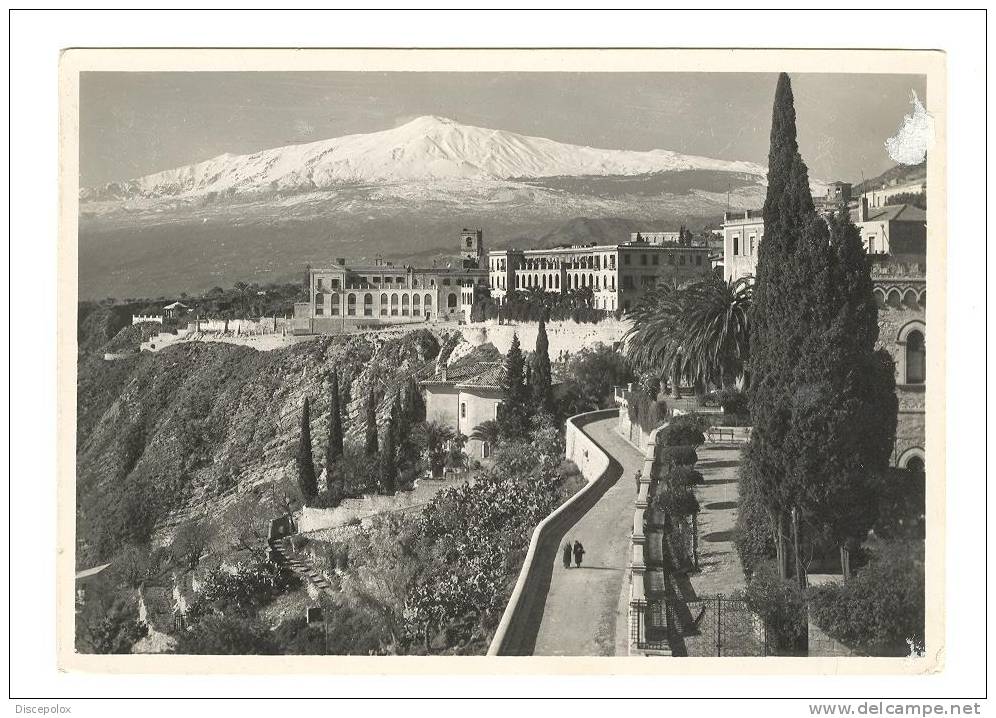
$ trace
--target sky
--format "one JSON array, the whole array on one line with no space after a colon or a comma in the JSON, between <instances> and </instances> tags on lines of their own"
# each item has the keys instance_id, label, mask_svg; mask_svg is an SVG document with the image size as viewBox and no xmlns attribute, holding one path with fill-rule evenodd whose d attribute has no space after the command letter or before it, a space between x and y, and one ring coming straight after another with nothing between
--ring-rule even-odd
<instances>
[{"instance_id":1,"label":"sky","mask_svg":"<svg viewBox=\"0 0 996 718\"><path fill-rule=\"evenodd\" d=\"M467 124L549 138L556 141L612 149L665 149L728 160L747 160L766 165L775 74L719 73L587 73L215 72L156 73L86 72L80 79L80 180L83 187L132 178L204 160L226 153L247 154L267 148L393 128L421 115L439 115ZM931 110L923 75L792 74L800 148L814 179L854 181L875 176L894 165L884 144L911 111L912 92Z\"/></svg>"}]
</instances>

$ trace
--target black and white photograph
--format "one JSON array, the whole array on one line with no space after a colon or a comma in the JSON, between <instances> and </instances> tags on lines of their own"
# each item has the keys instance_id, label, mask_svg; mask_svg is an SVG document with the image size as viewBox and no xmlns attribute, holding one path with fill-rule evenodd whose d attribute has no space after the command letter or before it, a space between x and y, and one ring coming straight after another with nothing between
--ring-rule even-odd
<instances>
[{"instance_id":1,"label":"black and white photograph","mask_svg":"<svg viewBox=\"0 0 996 718\"><path fill-rule=\"evenodd\" d=\"M688 658L897 658L907 673L930 667L925 540L941 540L926 498L945 473L926 450L944 441L926 431L944 330L927 324L928 256L944 265L942 132L945 96L938 54L905 52L907 72L793 71L696 71L254 71L87 69L87 51L78 51L73 79L77 137L74 469L72 479L72 655L85 656L641 657L645 670L668 671Z\"/></svg>"}]
</instances>

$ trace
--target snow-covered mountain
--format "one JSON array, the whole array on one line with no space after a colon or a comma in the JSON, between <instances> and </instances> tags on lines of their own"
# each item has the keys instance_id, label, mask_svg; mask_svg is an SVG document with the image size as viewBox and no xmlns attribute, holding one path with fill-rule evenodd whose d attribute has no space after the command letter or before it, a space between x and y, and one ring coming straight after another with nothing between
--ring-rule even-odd
<instances>
[{"instance_id":1,"label":"snow-covered mountain","mask_svg":"<svg viewBox=\"0 0 996 718\"><path fill-rule=\"evenodd\" d=\"M491 183L504 180L532 180L553 177L615 177L698 170L749 175L762 182L767 169L754 163L722 160L682 154L667 150L636 151L592 148L504 131L470 126L437 116L423 116L393 129L271 149L248 155L225 154L202 162L81 191L82 201L267 193L312 192L359 184L451 184L455 180Z\"/></svg>"}]
</instances>

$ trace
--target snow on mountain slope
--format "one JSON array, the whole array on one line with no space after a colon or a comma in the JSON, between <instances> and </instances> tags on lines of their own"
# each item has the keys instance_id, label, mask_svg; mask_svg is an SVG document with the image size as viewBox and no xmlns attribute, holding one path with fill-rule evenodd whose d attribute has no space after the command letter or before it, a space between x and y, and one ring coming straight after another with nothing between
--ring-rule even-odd
<instances>
[{"instance_id":1,"label":"snow on mountain slope","mask_svg":"<svg viewBox=\"0 0 996 718\"><path fill-rule=\"evenodd\" d=\"M763 179L767 169L754 163L718 160L662 150L640 151L601 149L574 145L504 131L468 126L442 117L424 116L393 129L271 149L248 155L225 154L202 162L99 188L82 189L81 200L92 200L277 191L315 191L350 184L374 183L378 184L432 182L455 179L484 181L565 176L590 176L631 175L684 170L710 170L748 174Z\"/></svg>"}]
</instances>

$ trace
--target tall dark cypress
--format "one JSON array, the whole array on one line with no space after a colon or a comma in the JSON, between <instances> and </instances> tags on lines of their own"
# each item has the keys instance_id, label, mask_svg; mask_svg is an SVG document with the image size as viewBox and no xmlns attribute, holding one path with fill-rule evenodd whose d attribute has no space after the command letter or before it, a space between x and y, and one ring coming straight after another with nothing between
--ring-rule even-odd
<instances>
[{"instance_id":1,"label":"tall dark cypress","mask_svg":"<svg viewBox=\"0 0 996 718\"><path fill-rule=\"evenodd\" d=\"M338 372L334 371L332 375L332 385L330 391L330 403L328 415L328 436L326 445L325 456L326 485L333 505L337 505L343 499L345 478L339 470L336 463L343 453L343 437Z\"/></svg>"},{"instance_id":2,"label":"tall dark cypress","mask_svg":"<svg viewBox=\"0 0 996 718\"><path fill-rule=\"evenodd\" d=\"M378 452L377 404L378 400L377 393L375 389L371 387L367 395L366 406L365 449L365 453L367 457L375 457Z\"/></svg>"},{"instance_id":3,"label":"tall dark cypress","mask_svg":"<svg viewBox=\"0 0 996 718\"><path fill-rule=\"evenodd\" d=\"M524 373L525 363L517 334L514 334L510 348L506 355L505 364L505 375L502 387L503 394L501 407L499 413L499 422L503 436L511 439L522 438L528 430L529 413L528 400L528 388L525 382Z\"/></svg>"},{"instance_id":4,"label":"tall dark cypress","mask_svg":"<svg viewBox=\"0 0 996 718\"><path fill-rule=\"evenodd\" d=\"M776 540L780 571L784 576L787 570L785 544L788 537L787 517L799 499L799 483L791 473L792 458L786 448L786 437L790 427L794 387L793 377L807 333L812 278L799 246L820 241L822 220L816 215L809 186L807 169L798 151L793 94L789 77L783 72L779 77L775 93L770 140L767 194L763 210L764 236L758 247L758 260L750 322L751 328L749 406L754 428L750 443L745 453L742 480L754 482L744 493L763 501Z\"/></svg>"},{"instance_id":5,"label":"tall dark cypress","mask_svg":"<svg viewBox=\"0 0 996 718\"><path fill-rule=\"evenodd\" d=\"M305 503L310 503L318 494L317 481L311 443L310 418L310 410L309 399L305 397L301 415L301 428L296 460L299 486Z\"/></svg>"},{"instance_id":6,"label":"tall dark cypress","mask_svg":"<svg viewBox=\"0 0 996 718\"><path fill-rule=\"evenodd\" d=\"M793 462L790 473L807 487L800 503L809 523L824 527L840 549L842 569L846 578L849 552L861 543L876 518L878 482L888 465L895 432L897 404L892 362L874 351L879 329L870 270L870 261L862 246L860 233L844 212L829 219L829 233L808 249L810 265L814 268L809 333L801 348L801 356L794 375L796 389L791 425L786 437L786 449Z\"/></svg>"},{"instance_id":7,"label":"tall dark cypress","mask_svg":"<svg viewBox=\"0 0 996 718\"><path fill-rule=\"evenodd\" d=\"M397 482L396 436L399 418L399 406L397 400L392 407L390 418L383 437L379 466L381 492L390 495L395 494Z\"/></svg>"},{"instance_id":8,"label":"tall dark cypress","mask_svg":"<svg viewBox=\"0 0 996 718\"><path fill-rule=\"evenodd\" d=\"M549 355L549 343L544 318L540 319L535 347L532 359L531 386L534 404L537 410L553 415L555 411L553 395L551 365Z\"/></svg>"}]
</instances>

